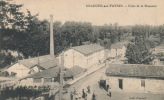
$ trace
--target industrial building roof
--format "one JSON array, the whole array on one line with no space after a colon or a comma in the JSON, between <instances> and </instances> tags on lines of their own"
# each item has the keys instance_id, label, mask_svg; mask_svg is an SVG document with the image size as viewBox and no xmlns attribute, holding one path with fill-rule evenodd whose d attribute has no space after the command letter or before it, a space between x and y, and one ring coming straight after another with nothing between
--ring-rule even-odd
<instances>
[{"instance_id":1,"label":"industrial building roof","mask_svg":"<svg viewBox=\"0 0 164 100\"><path fill-rule=\"evenodd\" d=\"M75 66L71 67L69 70L68 68L68 72L67 70L65 74L67 75L67 73L70 73L74 76L76 76L82 73L83 72L84 72L88 69L83 68L79 66Z\"/></svg>"},{"instance_id":2,"label":"industrial building roof","mask_svg":"<svg viewBox=\"0 0 164 100\"><path fill-rule=\"evenodd\" d=\"M123 43L115 43L117 44L113 44L111 45L111 49L122 49L124 45Z\"/></svg>"},{"instance_id":3,"label":"industrial building roof","mask_svg":"<svg viewBox=\"0 0 164 100\"><path fill-rule=\"evenodd\" d=\"M97 44L90 44L88 45L83 45L74 47L70 47L73 49L86 55L99 51L104 49L105 48Z\"/></svg>"},{"instance_id":4,"label":"industrial building roof","mask_svg":"<svg viewBox=\"0 0 164 100\"><path fill-rule=\"evenodd\" d=\"M115 76L128 77L132 77L147 78L155 78L164 79L164 66L157 66L149 65L133 64L111 64L106 70L106 75L109 76Z\"/></svg>"},{"instance_id":5,"label":"industrial building roof","mask_svg":"<svg viewBox=\"0 0 164 100\"><path fill-rule=\"evenodd\" d=\"M31 78L50 78L59 77L60 67L61 66L56 66L58 67L53 67L46 70L44 70L40 72L30 75L22 79ZM73 66L75 67L69 68L71 69L63 68L64 76L65 78L69 77L69 78L77 75L87 70L78 66Z\"/></svg>"},{"instance_id":6,"label":"industrial building roof","mask_svg":"<svg viewBox=\"0 0 164 100\"><path fill-rule=\"evenodd\" d=\"M45 56L41 56L33 58L25 59L17 61L22 64L28 68L30 68L36 65L37 64L45 69L48 69L57 65L57 59L53 58L55 57L51 55L43 55Z\"/></svg>"},{"instance_id":7,"label":"industrial building roof","mask_svg":"<svg viewBox=\"0 0 164 100\"><path fill-rule=\"evenodd\" d=\"M58 77L60 71L60 67L52 67L54 68L50 68L46 70L44 70L40 72L38 72L34 74L30 75L26 77L25 78L51 78ZM23 78L23 79L24 79L24 78Z\"/></svg>"}]
</instances>

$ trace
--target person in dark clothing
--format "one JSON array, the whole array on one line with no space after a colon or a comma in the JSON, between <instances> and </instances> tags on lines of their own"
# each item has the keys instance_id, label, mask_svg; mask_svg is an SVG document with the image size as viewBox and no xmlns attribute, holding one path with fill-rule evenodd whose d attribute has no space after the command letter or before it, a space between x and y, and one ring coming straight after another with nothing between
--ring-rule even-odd
<instances>
[{"instance_id":1,"label":"person in dark clothing","mask_svg":"<svg viewBox=\"0 0 164 100\"><path fill-rule=\"evenodd\" d=\"M76 95L76 88L74 86L74 95Z\"/></svg>"},{"instance_id":2,"label":"person in dark clothing","mask_svg":"<svg viewBox=\"0 0 164 100\"><path fill-rule=\"evenodd\" d=\"M109 91L110 98L112 96L111 91Z\"/></svg>"},{"instance_id":3,"label":"person in dark clothing","mask_svg":"<svg viewBox=\"0 0 164 100\"><path fill-rule=\"evenodd\" d=\"M99 80L98 83L100 89L101 87L100 81Z\"/></svg>"},{"instance_id":4,"label":"person in dark clothing","mask_svg":"<svg viewBox=\"0 0 164 100\"><path fill-rule=\"evenodd\" d=\"M85 98L85 93L83 88L82 93L82 98Z\"/></svg>"},{"instance_id":5,"label":"person in dark clothing","mask_svg":"<svg viewBox=\"0 0 164 100\"><path fill-rule=\"evenodd\" d=\"M94 93L92 95L92 100L96 100L96 97Z\"/></svg>"},{"instance_id":6,"label":"person in dark clothing","mask_svg":"<svg viewBox=\"0 0 164 100\"><path fill-rule=\"evenodd\" d=\"M108 93L109 86L107 83L106 90Z\"/></svg>"},{"instance_id":7,"label":"person in dark clothing","mask_svg":"<svg viewBox=\"0 0 164 100\"><path fill-rule=\"evenodd\" d=\"M109 95L111 98L112 94L111 96L111 91L109 89Z\"/></svg>"},{"instance_id":8,"label":"person in dark clothing","mask_svg":"<svg viewBox=\"0 0 164 100\"><path fill-rule=\"evenodd\" d=\"M90 86L87 87L88 93L90 93Z\"/></svg>"},{"instance_id":9,"label":"person in dark clothing","mask_svg":"<svg viewBox=\"0 0 164 100\"><path fill-rule=\"evenodd\" d=\"M70 96L71 100L73 100L73 93L71 92Z\"/></svg>"},{"instance_id":10,"label":"person in dark clothing","mask_svg":"<svg viewBox=\"0 0 164 100\"><path fill-rule=\"evenodd\" d=\"M85 93L85 97L84 100L87 100L87 93Z\"/></svg>"}]
</instances>

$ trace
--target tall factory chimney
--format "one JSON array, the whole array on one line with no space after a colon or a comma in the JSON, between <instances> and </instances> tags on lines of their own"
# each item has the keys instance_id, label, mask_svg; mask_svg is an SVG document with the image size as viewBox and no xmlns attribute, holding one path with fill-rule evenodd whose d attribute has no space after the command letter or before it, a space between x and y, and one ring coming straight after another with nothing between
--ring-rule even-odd
<instances>
[{"instance_id":1,"label":"tall factory chimney","mask_svg":"<svg viewBox=\"0 0 164 100\"><path fill-rule=\"evenodd\" d=\"M53 15L50 15L50 55L53 55L54 57L54 43L53 30Z\"/></svg>"}]
</instances>

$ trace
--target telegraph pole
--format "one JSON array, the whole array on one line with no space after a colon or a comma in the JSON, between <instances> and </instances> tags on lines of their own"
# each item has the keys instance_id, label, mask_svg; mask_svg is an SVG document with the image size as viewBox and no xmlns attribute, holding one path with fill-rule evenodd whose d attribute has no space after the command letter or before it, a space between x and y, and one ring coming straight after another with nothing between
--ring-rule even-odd
<instances>
[{"instance_id":1,"label":"telegraph pole","mask_svg":"<svg viewBox=\"0 0 164 100\"><path fill-rule=\"evenodd\" d=\"M39 52L38 55L38 66L40 64L39 59Z\"/></svg>"},{"instance_id":2,"label":"telegraph pole","mask_svg":"<svg viewBox=\"0 0 164 100\"><path fill-rule=\"evenodd\" d=\"M63 98L63 74L64 60L64 51L62 51L61 60L60 74L60 89L59 93L60 91L59 96L59 100L63 100L62 96Z\"/></svg>"}]
</instances>

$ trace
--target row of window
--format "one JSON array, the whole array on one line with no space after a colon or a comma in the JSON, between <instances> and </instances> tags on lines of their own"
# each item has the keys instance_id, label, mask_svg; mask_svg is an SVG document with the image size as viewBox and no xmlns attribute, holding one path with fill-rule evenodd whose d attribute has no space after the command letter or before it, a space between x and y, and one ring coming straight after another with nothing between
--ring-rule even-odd
<instances>
[{"instance_id":1,"label":"row of window","mask_svg":"<svg viewBox=\"0 0 164 100\"><path fill-rule=\"evenodd\" d=\"M58 78L54 78L54 80L51 78L44 78L44 82L55 82L59 79ZM42 81L42 79L40 78L34 78L33 81L35 83L41 83Z\"/></svg>"}]
</instances>

